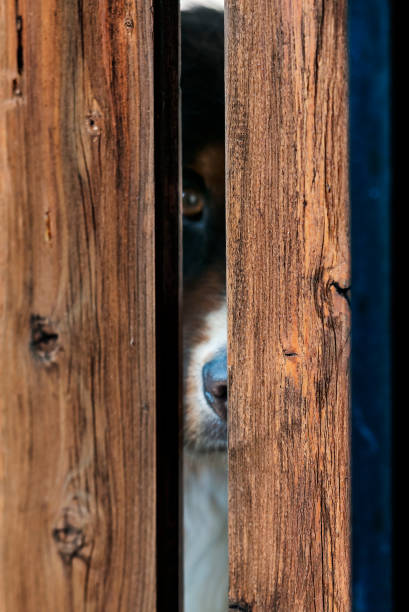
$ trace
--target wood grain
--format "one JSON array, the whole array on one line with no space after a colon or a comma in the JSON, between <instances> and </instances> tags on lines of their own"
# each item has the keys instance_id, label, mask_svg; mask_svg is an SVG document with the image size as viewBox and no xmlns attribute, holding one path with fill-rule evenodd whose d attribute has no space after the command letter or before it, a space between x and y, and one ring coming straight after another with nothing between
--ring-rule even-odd
<instances>
[{"instance_id":1,"label":"wood grain","mask_svg":"<svg viewBox=\"0 0 409 612\"><path fill-rule=\"evenodd\" d=\"M347 111L346 3L342 0L306 0L302 2L227 0L226 19L228 299L229 315L229 500L230 608L235 610L300 612L350 609L350 480L348 359L349 355L349 243Z\"/></svg>"},{"instance_id":2,"label":"wood grain","mask_svg":"<svg viewBox=\"0 0 409 612\"><path fill-rule=\"evenodd\" d=\"M1 284L0 288L1 512L0 608L3 612L156 610L155 509L156 488L155 405L155 352L153 20L150 2L128 1L2 0L0 20L1 68L0 156L1 211L0 242Z\"/></svg>"}]
</instances>

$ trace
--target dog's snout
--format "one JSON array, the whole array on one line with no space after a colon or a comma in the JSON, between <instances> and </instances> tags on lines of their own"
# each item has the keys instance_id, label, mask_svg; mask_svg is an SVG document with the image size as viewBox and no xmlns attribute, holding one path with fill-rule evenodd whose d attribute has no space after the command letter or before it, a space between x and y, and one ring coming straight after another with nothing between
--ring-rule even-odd
<instances>
[{"instance_id":1,"label":"dog's snout","mask_svg":"<svg viewBox=\"0 0 409 612\"><path fill-rule=\"evenodd\" d=\"M203 382L204 392L207 402L219 417L226 422L227 418L227 351L224 349L218 353L214 359L206 363L203 368Z\"/></svg>"}]
</instances>

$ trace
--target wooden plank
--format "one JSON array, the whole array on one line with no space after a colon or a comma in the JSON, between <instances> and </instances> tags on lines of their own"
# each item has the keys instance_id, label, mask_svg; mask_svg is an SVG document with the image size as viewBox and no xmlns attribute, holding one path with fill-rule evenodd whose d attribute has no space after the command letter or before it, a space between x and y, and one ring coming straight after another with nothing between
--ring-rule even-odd
<instances>
[{"instance_id":1,"label":"wooden plank","mask_svg":"<svg viewBox=\"0 0 409 612\"><path fill-rule=\"evenodd\" d=\"M263 0L255 4L245 0L227 0L226 20L228 297L229 317L229 499L230 609L257 611L350 610L350 504L348 363L349 351L349 245L347 111L346 3L342 0L292 2Z\"/></svg>"},{"instance_id":2,"label":"wooden plank","mask_svg":"<svg viewBox=\"0 0 409 612\"><path fill-rule=\"evenodd\" d=\"M3 0L1 7L1 171L1 340L0 363L1 428L1 575L0 609L5 612L36 610L86 611L98 610L156 610L155 501L155 275L154 264L153 29L151 5L143 0L68 2L61 0Z\"/></svg>"}]
</instances>

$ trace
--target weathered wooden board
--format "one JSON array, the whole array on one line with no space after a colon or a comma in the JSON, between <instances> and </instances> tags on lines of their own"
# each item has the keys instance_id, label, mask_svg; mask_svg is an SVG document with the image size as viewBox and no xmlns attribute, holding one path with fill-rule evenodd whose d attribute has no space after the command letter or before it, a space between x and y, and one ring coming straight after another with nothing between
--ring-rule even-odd
<instances>
[{"instance_id":1,"label":"weathered wooden board","mask_svg":"<svg viewBox=\"0 0 409 612\"><path fill-rule=\"evenodd\" d=\"M1 516L0 609L5 612L107 610L156 610L156 544L155 345L153 16L150 3L142 0L69 2L62 0L2 0L0 20L1 69L0 154L1 213L0 240L1 284L0 288Z\"/></svg>"},{"instance_id":2,"label":"weathered wooden board","mask_svg":"<svg viewBox=\"0 0 409 612\"><path fill-rule=\"evenodd\" d=\"M350 527L349 408L348 368L349 348L349 221L348 198L346 8L346 1L306 0L302 2L227 0L226 19L228 304L229 308L229 500L230 608L239 610L298 612L350 609Z\"/></svg>"}]
</instances>

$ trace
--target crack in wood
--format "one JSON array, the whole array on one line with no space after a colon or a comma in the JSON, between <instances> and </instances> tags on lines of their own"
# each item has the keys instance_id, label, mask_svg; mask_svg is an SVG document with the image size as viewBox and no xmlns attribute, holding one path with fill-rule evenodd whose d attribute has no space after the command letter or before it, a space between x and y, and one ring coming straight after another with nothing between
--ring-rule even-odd
<instances>
[{"instance_id":1,"label":"crack in wood","mask_svg":"<svg viewBox=\"0 0 409 612\"><path fill-rule=\"evenodd\" d=\"M17 15L16 18L17 42L17 71L19 75L23 74L24 63L23 44L23 19L21 15Z\"/></svg>"}]
</instances>

